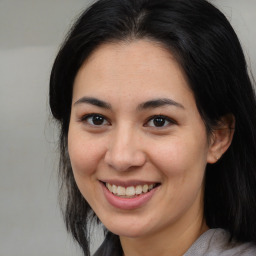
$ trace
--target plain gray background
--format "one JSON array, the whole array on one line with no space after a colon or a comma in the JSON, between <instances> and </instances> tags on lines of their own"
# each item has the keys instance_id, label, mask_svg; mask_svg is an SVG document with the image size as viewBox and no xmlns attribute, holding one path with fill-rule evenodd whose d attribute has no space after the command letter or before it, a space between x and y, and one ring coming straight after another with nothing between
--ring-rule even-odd
<instances>
[{"instance_id":1,"label":"plain gray background","mask_svg":"<svg viewBox=\"0 0 256 256\"><path fill-rule=\"evenodd\" d=\"M91 1L75 0L0 0L0 153L0 256L53 256L81 255L80 251L74 244L71 239L66 233L57 202L57 174L56 131L50 117L48 103L48 85L51 66L60 44L75 18ZM254 75L256 74L256 0L211 0L225 13L237 32ZM101 239L96 236L94 240L95 247Z\"/></svg>"}]
</instances>

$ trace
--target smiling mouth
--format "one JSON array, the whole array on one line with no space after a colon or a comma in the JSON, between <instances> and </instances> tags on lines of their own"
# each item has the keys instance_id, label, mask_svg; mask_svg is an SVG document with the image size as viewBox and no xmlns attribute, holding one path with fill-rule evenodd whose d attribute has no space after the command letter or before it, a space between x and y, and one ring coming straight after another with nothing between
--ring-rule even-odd
<instances>
[{"instance_id":1,"label":"smiling mouth","mask_svg":"<svg viewBox=\"0 0 256 256\"><path fill-rule=\"evenodd\" d=\"M149 185L147 184L132 186L127 187L119 186L112 184L108 183L104 183L105 186L110 192L116 196L123 198L132 198L137 197L143 194L145 194L149 192L160 185L160 183L149 184Z\"/></svg>"}]
</instances>

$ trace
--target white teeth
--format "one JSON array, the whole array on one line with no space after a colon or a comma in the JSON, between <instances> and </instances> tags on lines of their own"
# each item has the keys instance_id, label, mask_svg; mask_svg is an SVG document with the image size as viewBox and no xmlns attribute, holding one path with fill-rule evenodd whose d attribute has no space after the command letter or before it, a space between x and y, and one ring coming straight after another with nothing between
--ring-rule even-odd
<instances>
[{"instance_id":1,"label":"white teeth","mask_svg":"<svg viewBox=\"0 0 256 256\"><path fill-rule=\"evenodd\" d=\"M117 195L124 196L126 195L126 189L124 187L118 186L117 189Z\"/></svg>"},{"instance_id":2,"label":"white teeth","mask_svg":"<svg viewBox=\"0 0 256 256\"><path fill-rule=\"evenodd\" d=\"M112 185L112 193L117 194L117 186L116 185ZM111 186L110 183L109 185ZM110 189L110 191L111 191L111 190Z\"/></svg>"},{"instance_id":3,"label":"white teeth","mask_svg":"<svg viewBox=\"0 0 256 256\"><path fill-rule=\"evenodd\" d=\"M148 185L143 185L143 188L142 189L145 194L148 190Z\"/></svg>"},{"instance_id":4,"label":"white teeth","mask_svg":"<svg viewBox=\"0 0 256 256\"><path fill-rule=\"evenodd\" d=\"M140 185L138 186L136 186L136 194L138 195L142 193L142 186Z\"/></svg>"},{"instance_id":5,"label":"white teeth","mask_svg":"<svg viewBox=\"0 0 256 256\"><path fill-rule=\"evenodd\" d=\"M134 196L135 194L135 188L132 186L128 187L126 189L126 195L129 196Z\"/></svg>"},{"instance_id":6,"label":"white teeth","mask_svg":"<svg viewBox=\"0 0 256 256\"><path fill-rule=\"evenodd\" d=\"M126 196L131 197L137 195L139 195L143 193L147 193L148 192L154 188L155 184L151 184L149 185L145 184L145 185L130 186L126 188L121 186L111 185L110 183L106 183L106 186L109 191L114 194L118 196Z\"/></svg>"},{"instance_id":7,"label":"white teeth","mask_svg":"<svg viewBox=\"0 0 256 256\"><path fill-rule=\"evenodd\" d=\"M109 191L112 192L113 192L112 187L108 182L107 184L106 184Z\"/></svg>"}]
</instances>

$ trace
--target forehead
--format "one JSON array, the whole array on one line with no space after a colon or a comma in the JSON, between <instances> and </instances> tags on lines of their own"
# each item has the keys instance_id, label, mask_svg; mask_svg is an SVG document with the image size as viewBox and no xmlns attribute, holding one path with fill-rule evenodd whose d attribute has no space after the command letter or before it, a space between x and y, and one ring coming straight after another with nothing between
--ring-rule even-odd
<instances>
[{"instance_id":1,"label":"forehead","mask_svg":"<svg viewBox=\"0 0 256 256\"><path fill-rule=\"evenodd\" d=\"M156 97L161 97L171 93L170 97L178 97L174 94L192 93L190 89L183 71L178 63L169 51L155 42L142 40L131 42L111 43L100 45L84 63L77 74L74 85L73 97L76 98L84 94L95 94L104 92L109 94L109 96L118 91L120 97L126 95L132 95L134 91L135 96L142 95L144 98L151 97L153 93ZM97 95L89 95L92 96L99 96Z\"/></svg>"}]
</instances>

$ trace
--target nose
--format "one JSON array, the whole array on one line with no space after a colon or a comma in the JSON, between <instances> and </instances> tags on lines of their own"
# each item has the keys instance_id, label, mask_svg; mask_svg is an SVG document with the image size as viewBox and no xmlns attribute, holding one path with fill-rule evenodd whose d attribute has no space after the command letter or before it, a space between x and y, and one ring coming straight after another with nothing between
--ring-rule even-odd
<instances>
[{"instance_id":1,"label":"nose","mask_svg":"<svg viewBox=\"0 0 256 256\"><path fill-rule=\"evenodd\" d=\"M110 166L118 171L125 171L130 170L134 167L138 167L143 166L146 161L146 155L142 148L142 144L141 141L134 131L126 129L120 129L113 133L110 139L111 140L105 155L105 162Z\"/></svg>"}]
</instances>

